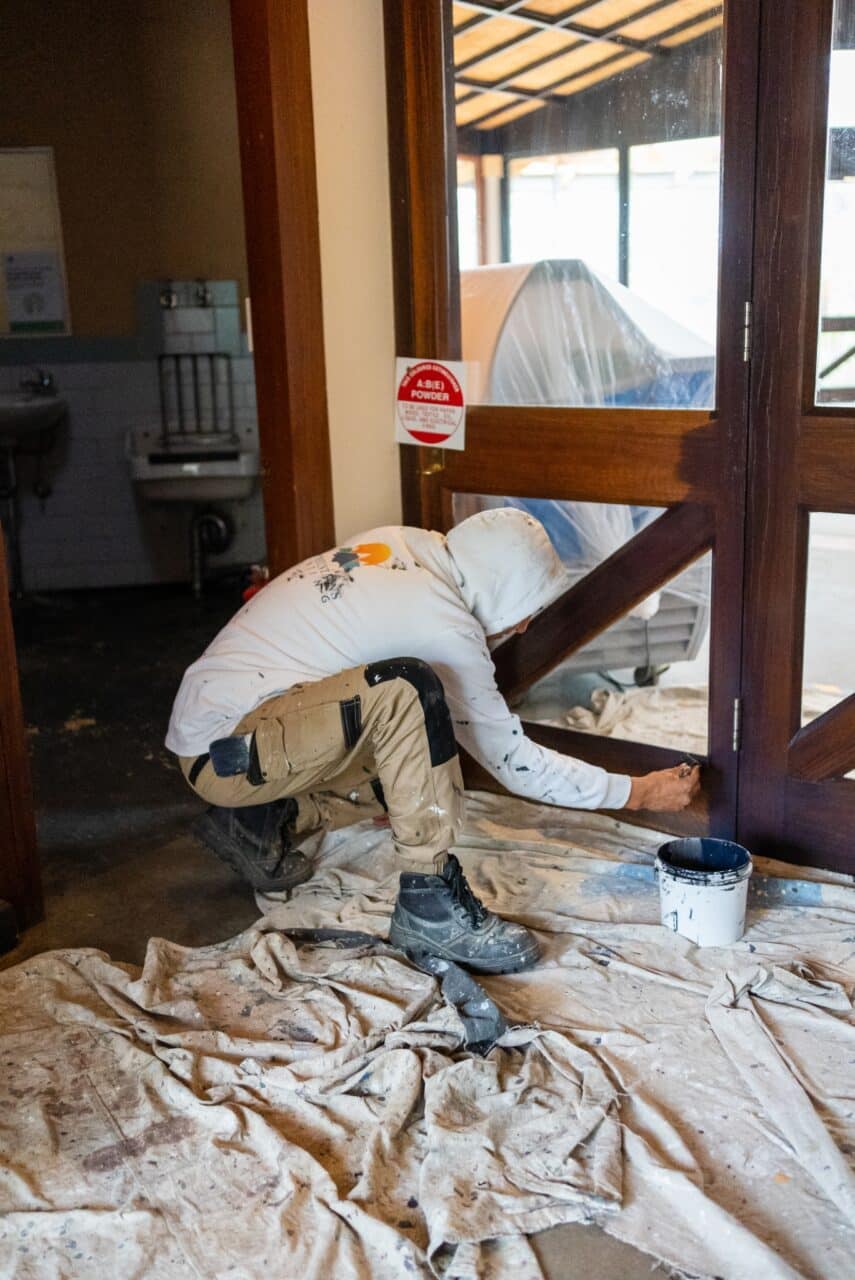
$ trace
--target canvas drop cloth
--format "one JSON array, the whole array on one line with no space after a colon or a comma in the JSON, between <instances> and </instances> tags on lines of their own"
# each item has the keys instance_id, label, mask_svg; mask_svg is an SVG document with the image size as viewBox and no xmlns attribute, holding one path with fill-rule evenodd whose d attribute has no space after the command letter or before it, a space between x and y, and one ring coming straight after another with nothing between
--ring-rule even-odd
<instances>
[{"instance_id":1,"label":"canvas drop cloth","mask_svg":"<svg viewBox=\"0 0 855 1280\"><path fill-rule=\"evenodd\" d=\"M605 818L474 796L459 854L476 889L489 904L539 930L545 959L531 972L483 981L513 1027L485 1058L464 1051L461 1018L441 999L434 979L358 932L384 936L397 883L389 835L369 825L327 837L317 874L286 902L264 901L265 917L227 943L191 950L153 938L142 971L91 949L46 953L0 975L0 1275L17 1277L205 1277L376 1280L422 1277L534 1280L541 1274L525 1235L558 1223L592 1220L681 1274L743 1280L851 1276L855 1245L855 1034L851 1019L855 925L855 889L846 877L759 863L745 940L728 950L702 950L659 927L652 859L658 836ZM347 930L338 945L287 933L307 929Z\"/></svg>"}]
</instances>

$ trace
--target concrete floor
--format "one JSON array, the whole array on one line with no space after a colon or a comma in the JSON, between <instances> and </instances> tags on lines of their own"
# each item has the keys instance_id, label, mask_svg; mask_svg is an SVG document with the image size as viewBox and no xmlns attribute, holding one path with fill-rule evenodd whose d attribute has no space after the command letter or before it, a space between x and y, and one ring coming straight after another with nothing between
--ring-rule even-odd
<instances>
[{"instance_id":1,"label":"concrete floor","mask_svg":"<svg viewBox=\"0 0 855 1280\"><path fill-rule=\"evenodd\" d=\"M207 944L237 934L258 917L252 892L196 842L188 828L202 807L188 790L162 740L180 675L239 604L237 584L213 590L199 603L184 589L154 588L67 594L33 607L17 620L18 651L25 719L30 737L47 918L24 935L16 949L0 958L0 970L45 949L96 946L122 962L141 963L149 937L156 934L188 946ZM612 1240L596 1227L571 1226L542 1233L533 1240L548 1280L643 1280L656 1264L650 1257Z\"/></svg>"},{"instance_id":2,"label":"concrete floor","mask_svg":"<svg viewBox=\"0 0 855 1280\"><path fill-rule=\"evenodd\" d=\"M16 627L24 714L30 739L40 850L47 903L47 920L27 932L18 948L0 961L5 965L49 947L97 946L123 961L141 963L148 937L156 933L186 945L204 944L238 933L258 916L251 891L193 840L188 828L202 807L189 791L162 739L181 673L239 604L237 591L218 592L197 603L184 590L159 588L63 594L27 612Z\"/></svg>"}]
</instances>

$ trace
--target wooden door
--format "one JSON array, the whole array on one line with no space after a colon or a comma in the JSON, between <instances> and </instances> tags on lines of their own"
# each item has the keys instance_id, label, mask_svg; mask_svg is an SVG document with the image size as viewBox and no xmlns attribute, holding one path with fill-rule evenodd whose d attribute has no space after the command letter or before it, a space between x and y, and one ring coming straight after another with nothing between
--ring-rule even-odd
<instances>
[{"instance_id":1,"label":"wooden door","mask_svg":"<svg viewBox=\"0 0 855 1280\"><path fill-rule=\"evenodd\" d=\"M702 795L692 811L678 818L647 814L650 822L675 830L732 834L736 823L738 742L734 730L740 693L746 438L749 382L745 346L746 305L750 298L759 4L751 0L726 5L722 52L723 71L720 259L728 268L719 272L715 402L711 409L605 408L480 404L469 407L465 452L404 449L402 467L406 520L436 528L449 527L455 493L659 506L665 513L619 549L495 655L500 686L510 695L525 689L709 549L713 552L708 746ZM386 8L387 58L396 271L397 346L401 356L461 356L458 255L454 211L455 110L454 36L507 9L528 13L522 6L425 4L418 0L388 0ZM681 751L528 723L531 737L616 771L639 773L678 762ZM569 19L586 7L575 4L551 20L539 18L539 33L584 44L592 38ZM604 54L646 58L628 37ZM462 88L482 93L488 76L471 69ZM499 104L509 80L498 77Z\"/></svg>"},{"instance_id":2,"label":"wooden door","mask_svg":"<svg viewBox=\"0 0 855 1280\"><path fill-rule=\"evenodd\" d=\"M851 181L855 173L854 132L846 122L829 133L829 56L855 48L855 6L847 0L780 0L764 5L759 120L756 287L744 633L744 723L738 831L742 840L760 853L855 871L855 780L846 776L855 766L855 695L845 696L848 675L855 663L855 550L847 569L845 556L855 545L855 376L850 356L855 326L855 293L846 274L855 220ZM818 673L832 707L817 717L806 696ZM844 242L835 259L833 237L826 235L827 259L821 263L824 218L828 232L836 217ZM827 581L825 599L816 578L824 543ZM817 668L815 654L827 655Z\"/></svg>"},{"instance_id":3,"label":"wooden door","mask_svg":"<svg viewBox=\"0 0 855 1280\"><path fill-rule=\"evenodd\" d=\"M10 604L5 539L0 528L0 899L12 904L19 929L34 924L43 917L43 901L37 847L30 770L21 702Z\"/></svg>"}]
</instances>

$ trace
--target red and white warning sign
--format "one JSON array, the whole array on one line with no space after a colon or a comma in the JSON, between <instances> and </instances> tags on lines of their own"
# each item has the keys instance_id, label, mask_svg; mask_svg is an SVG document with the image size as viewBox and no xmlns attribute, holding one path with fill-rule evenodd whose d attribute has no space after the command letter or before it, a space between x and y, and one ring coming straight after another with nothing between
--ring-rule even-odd
<instances>
[{"instance_id":1,"label":"red and white warning sign","mask_svg":"<svg viewBox=\"0 0 855 1280\"><path fill-rule=\"evenodd\" d=\"M464 362L427 360L399 357L396 362L396 392L395 437L398 442L460 450L465 447L465 399L466 367Z\"/></svg>"}]
</instances>

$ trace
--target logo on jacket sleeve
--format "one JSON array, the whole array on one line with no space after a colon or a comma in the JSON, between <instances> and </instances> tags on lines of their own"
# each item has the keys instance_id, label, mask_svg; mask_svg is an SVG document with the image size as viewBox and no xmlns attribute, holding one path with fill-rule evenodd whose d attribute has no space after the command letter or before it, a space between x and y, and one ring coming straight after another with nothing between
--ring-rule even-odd
<instances>
[{"instance_id":1,"label":"logo on jacket sleeve","mask_svg":"<svg viewBox=\"0 0 855 1280\"><path fill-rule=\"evenodd\" d=\"M390 547L383 543L362 543L340 548L319 559L323 568L314 582L320 592L322 604L339 599L345 586L354 581L353 572L361 566L383 566L388 569L406 569L406 565L399 557L394 556Z\"/></svg>"},{"instance_id":2,"label":"logo on jacket sleeve","mask_svg":"<svg viewBox=\"0 0 855 1280\"><path fill-rule=\"evenodd\" d=\"M388 560L392 554L389 546L382 543L364 543L349 547L344 547L337 550L332 554L332 560L348 573L361 565L378 565Z\"/></svg>"}]
</instances>

